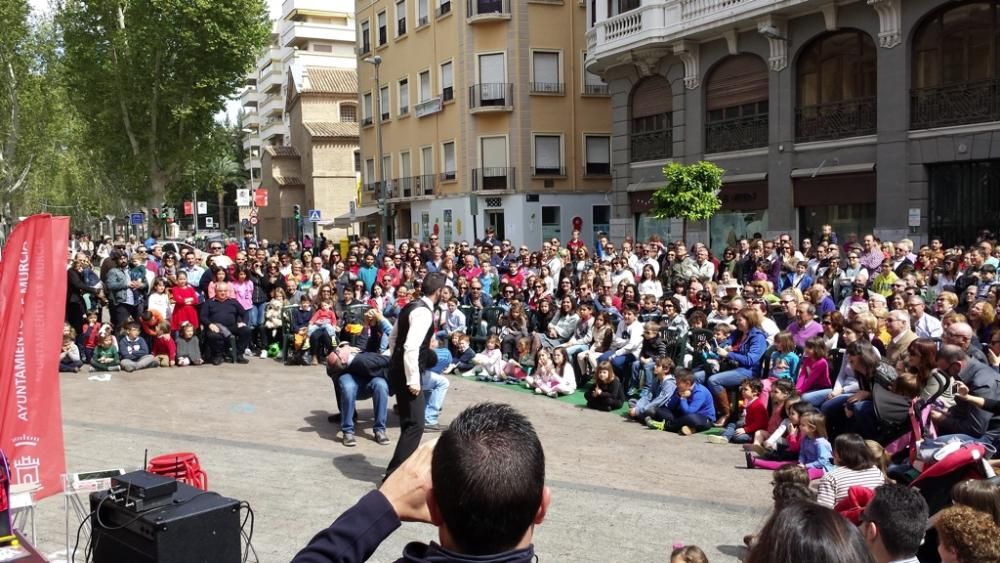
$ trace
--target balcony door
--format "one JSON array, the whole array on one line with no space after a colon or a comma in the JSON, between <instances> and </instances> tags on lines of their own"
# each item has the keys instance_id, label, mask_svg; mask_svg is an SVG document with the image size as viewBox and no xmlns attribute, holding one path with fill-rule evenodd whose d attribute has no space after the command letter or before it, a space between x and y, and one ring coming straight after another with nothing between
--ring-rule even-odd
<instances>
[{"instance_id":1,"label":"balcony door","mask_svg":"<svg viewBox=\"0 0 1000 563\"><path fill-rule=\"evenodd\" d=\"M503 53L479 55L479 77L480 100L482 106L505 106L506 78L505 58Z\"/></svg>"},{"instance_id":2,"label":"balcony door","mask_svg":"<svg viewBox=\"0 0 1000 563\"><path fill-rule=\"evenodd\" d=\"M481 177L483 190L500 190L507 189L508 183L508 172L507 141L506 137L483 137L480 139Z\"/></svg>"}]
</instances>

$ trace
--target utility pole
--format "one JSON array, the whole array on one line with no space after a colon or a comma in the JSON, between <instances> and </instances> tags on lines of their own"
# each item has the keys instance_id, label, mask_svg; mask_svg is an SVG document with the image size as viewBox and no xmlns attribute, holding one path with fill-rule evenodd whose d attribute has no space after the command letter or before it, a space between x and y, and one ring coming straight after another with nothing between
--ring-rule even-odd
<instances>
[{"instance_id":1,"label":"utility pole","mask_svg":"<svg viewBox=\"0 0 1000 563\"><path fill-rule=\"evenodd\" d=\"M198 210L197 189L194 189L193 194L192 209L194 221L193 227L194 235L197 236L198 232L198 221L199 217L198 214Z\"/></svg>"},{"instance_id":2,"label":"utility pole","mask_svg":"<svg viewBox=\"0 0 1000 563\"><path fill-rule=\"evenodd\" d=\"M381 56L377 55L372 57L368 57L363 60L375 67L374 79L376 83L375 95L377 156L380 182L381 222L380 237L384 244L389 242L389 231L388 226L389 218L388 199L389 195L383 156L382 123L382 113L379 71L382 60Z\"/></svg>"}]
</instances>

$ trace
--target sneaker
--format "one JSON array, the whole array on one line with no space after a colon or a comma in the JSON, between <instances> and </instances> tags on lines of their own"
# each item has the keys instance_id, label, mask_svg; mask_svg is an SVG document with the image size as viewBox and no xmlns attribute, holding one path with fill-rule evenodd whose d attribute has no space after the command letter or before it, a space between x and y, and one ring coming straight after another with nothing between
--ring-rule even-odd
<instances>
[{"instance_id":1,"label":"sneaker","mask_svg":"<svg viewBox=\"0 0 1000 563\"><path fill-rule=\"evenodd\" d=\"M540 395L545 393L544 392L542 389L538 388L537 387L534 391L535 393Z\"/></svg>"},{"instance_id":2,"label":"sneaker","mask_svg":"<svg viewBox=\"0 0 1000 563\"><path fill-rule=\"evenodd\" d=\"M455 371L456 367L457 367L456 364L452 363L447 366L443 371L444 374L450 374Z\"/></svg>"},{"instance_id":3,"label":"sneaker","mask_svg":"<svg viewBox=\"0 0 1000 563\"><path fill-rule=\"evenodd\" d=\"M730 443L728 439L724 436L718 435L710 435L707 439L708 443L719 444L726 444Z\"/></svg>"},{"instance_id":4,"label":"sneaker","mask_svg":"<svg viewBox=\"0 0 1000 563\"><path fill-rule=\"evenodd\" d=\"M466 378L471 378L476 376L478 372L474 369L468 371L462 372L460 373L461 377Z\"/></svg>"},{"instance_id":5,"label":"sneaker","mask_svg":"<svg viewBox=\"0 0 1000 563\"><path fill-rule=\"evenodd\" d=\"M249 359L246 358L248 357L243 356L239 356L236 360L237 365L238 364L250 364Z\"/></svg>"},{"instance_id":6,"label":"sneaker","mask_svg":"<svg viewBox=\"0 0 1000 563\"><path fill-rule=\"evenodd\" d=\"M385 431L383 430L376 430L374 433L375 437L375 441L380 445L389 445L390 441Z\"/></svg>"},{"instance_id":7,"label":"sneaker","mask_svg":"<svg viewBox=\"0 0 1000 563\"><path fill-rule=\"evenodd\" d=\"M558 397L558 393L555 391L549 391L546 395L551 398L556 398Z\"/></svg>"},{"instance_id":8,"label":"sneaker","mask_svg":"<svg viewBox=\"0 0 1000 563\"><path fill-rule=\"evenodd\" d=\"M246 357L250 357L254 355L250 348L246 348L243 355Z\"/></svg>"},{"instance_id":9,"label":"sneaker","mask_svg":"<svg viewBox=\"0 0 1000 563\"><path fill-rule=\"evenodd\" d=\"M344 446L348 447L352 447L356 446L356 439L354 433L344 433L342 442Z\"/></svg>"},{"instance_id":10,"label":"sneaker","mask_svg":"<svg viewBox=\"0 0 1000 563\"><path fill-rule=\"evenodd\" d=\"M754 457L752 452L747 451L745 454L746 467L749 469L753 469L754 467L753 463Z\"/></svg>"},{"instance_id":11,"label":"sneaker","mask_svg":"<svg viewBox=\"0 0 1000 563\"><path fill-rule=\"evenodd\" d=\"M665 423L662 421L656 421L650 417L646 417L644 421L647 427L655 430L664 431L665 429Z\"/></svg>"},{"instance_id":12,"label":"sneaker","mask_svg":"<svg viewBox=\"0 0 1000 563\"><path fill-rule=\"evenodd\" d=\"M268 356L268 351L266 350L261 350L259 357L262 359L266 359Z\"/></svg>"},{"instance_id":13,"label":"sneaker","mask_svg":"<svg viewBox=\"0 0 1000 563\"><path fill-rule=\"evenodd\" d=\"M524 382L525 386L530 388L533 384L534 380L532 376L529 375L525 377Z\"/></svg>"},{"instance_id":14,"label":"sneaker","mask_svg":"<svg viewBox=\"0 0 1000 563\"><path fill-rule=\"evenodd\" d=\"M759 444L752 444L752 451L758 456L763 456L767 454L767 450L763 445Z\"/></svg>"},{"instance_id":15,"label":"sneaker","mask_svg":"<svg viewBox=\"0 0 1000 563\"><path fill-rule=\"evenodd\" d=\"M680 430L680 434L684 436L688 436L693 435L695 431L692 427L684 425Z\"/></svg>"}]
</instances>

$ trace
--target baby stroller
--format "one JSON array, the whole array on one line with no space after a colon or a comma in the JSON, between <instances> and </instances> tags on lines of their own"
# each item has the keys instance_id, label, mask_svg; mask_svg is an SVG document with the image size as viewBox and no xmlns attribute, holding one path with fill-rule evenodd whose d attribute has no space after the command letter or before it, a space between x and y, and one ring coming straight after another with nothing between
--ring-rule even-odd
<instances>
[{"instance_id":1,"label":"baby stroller","mask_svg":"<svg viewBox=\"0 0 1000 563\"><path fill-rule=\"evenodd\" d=\"M931 377L938 383L938 391L932 396L926 399L917 397L909 401L904 420L900 420L902 403L905 398L879 385L873 387L873 399L880 418L880 443L886 444L885 449L897 466L908 466L914 469L907 471L891 471L889 476L898 482L909 483L923 467L923 462L916 456L921 443L926 439L936 438L936 433L930 419L930 415L937 401L951 385L951 378L939 370L932 370Z\"/></svg>"}]
</instances>

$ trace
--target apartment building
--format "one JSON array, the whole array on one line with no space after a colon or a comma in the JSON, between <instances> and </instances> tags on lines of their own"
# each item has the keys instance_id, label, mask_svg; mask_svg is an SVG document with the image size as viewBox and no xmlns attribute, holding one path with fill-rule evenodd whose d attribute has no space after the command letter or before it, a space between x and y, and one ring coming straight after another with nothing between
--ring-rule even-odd
<instances>
[{"instance_id":1,"label":"apartment building","mask_svg":"<svg viewBox=\"0 0 1000 563\"><path fill-rule=\"evenodd\" d=\"M611 161L611 112L607 86L596 76L583 72L586 7L576 0L387 0L359 3L356 11L363 198L355 216L363 233L378 233L382 219L380 201L384 198L391 240L439 235L442 241L479 239L492 226L500 237L538 247L544 238L567 238L575 223L585 232L608 229L610 215Z\"/></svg>"},{"instance_id":2,"label":"apartment building","mask_svg":"<svg viewBox=\"0 0 1000 563\"><path fill-rule=\"evenodd\" d=\"M717 253L741 236L787 232L802 237L814 235L823 223L831 223L842 239L873 231L886 239L942 237L949 243L968 243L980 228L1000 228L1000 141L1000 105L1000 3L996 0L587 0L587 69L606 79L612 96L613 236L680 235L679 224L650 218L649 197L661 182L661 168L668 162L714 161L726 170L722 192L723 211L705 224L688 226L689 237L708 241Z\"/></svg>"},{"instance_id":3,"label":"apartment building","mask_svg":"<svg viewBox=\"0 0 1000 563\"><path fill-rule=\"evenodd\" d=\"M356 98L354 4L349 0L283 0L281 17L273 22L271 45L263 52L240 97L243 107L244 147L247 151L244 168L252 171L251 189L268 188L269 208L258 210L260 237L285 238L297 234L292 221L292 203L300 205L302 210L320 209L325 220L346 212L356 193L355 156L357 149ZM248 216L250 207L241 208L241 219ZM327 231L327 236L336 238L344 233ZM332 229L332 221L323 221L322 227ZM307 223L304 230L307 235L313 230Z\"/></svg>"}]
</instances>

